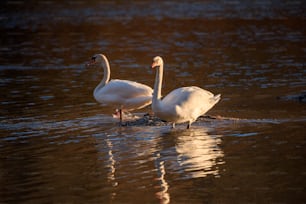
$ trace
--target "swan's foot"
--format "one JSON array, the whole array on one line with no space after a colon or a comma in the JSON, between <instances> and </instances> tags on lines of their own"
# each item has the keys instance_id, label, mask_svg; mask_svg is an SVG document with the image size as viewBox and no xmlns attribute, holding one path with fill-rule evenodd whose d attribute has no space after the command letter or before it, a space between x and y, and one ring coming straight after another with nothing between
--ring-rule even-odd
<instances>
[{"instance_id":1,"label":"swan's foot","mask_svg":"<svg viewBox=\"0 0 306 204\"><path fill-rule=\"evenodd\" d=\"M190 129L190 126L192 125L188 124L186 129Z\"/></svg>"},{"instance_id":2,"label":"swan's foot","mask_svg":"<svg viewBox=\"0 0 306 204\"><path fill-rule=\"evenodd\" d=\"M113 118L118 118L121 119L119 118L123 116L120 116L120 111L121 110L117 109L116 108L115 113L112 114Z\"/></svg>"},{"instance_id":3,"label":"swan's foot","mask_svg":"<svg viewBox=\"0 0 306 204\"><path fill-rule=\"evenodd\" d=\"M126 122L122 122L122 121L118 123L119 127L123 127L128 126L128 123Z\"/></svg>"},{"instance_id":4,"label":"swan's foot","mask_svg":"<svg viewBox=\"0 0 306 204\"><path fill-rule=\"evenodd\" d=\"M123 126L126 124L123 124L123 111L121 109L117 109L116 108L115 113L112 114L113 118L119 118L119 126Z\"/></svg>"}]
</instances>

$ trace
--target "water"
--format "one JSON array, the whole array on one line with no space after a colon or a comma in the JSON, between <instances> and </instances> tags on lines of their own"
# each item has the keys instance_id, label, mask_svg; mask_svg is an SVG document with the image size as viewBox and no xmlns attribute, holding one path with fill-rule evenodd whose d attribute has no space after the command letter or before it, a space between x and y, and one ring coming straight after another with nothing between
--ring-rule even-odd
<instances>
[{"instance_id":1,"label":"water","mask_svg":"<svg viewBox=\"0 0 306 204\"><path fill-rule=\"evenodd\" d=\"M1 3L0 30L1 35L0 64L0 203L302 203L306 202L305 191L306 183L305 147L306 141L304 130L306 118L305 99L305 51L305 3L301 1L192 1L188 3L177 1L168 1L156 3L141 1L132 4L123 2L70 2L44 1L34 4L29 4L22 1L7 1ZM101 106L93 100L92 91L102 77L102 70L84 68L85 63L96 53L105 53L109 59L113 78L129 79L153 86L155 73L150 67L153 56L159 55L164 58L165 66L163 90L164 95L177 87L192 85L200 86L216 94L221 92L222 100L207 114L213 117L201 118L195 122L190 130L185 130L186 124L177 125L176 130L166 123L150 124L131 122L122 127L118 126L118 120L111 117L114 110ZM134 113L141 118L146 113L152 113L148 107Z\"/></svg>"}]
</instances>

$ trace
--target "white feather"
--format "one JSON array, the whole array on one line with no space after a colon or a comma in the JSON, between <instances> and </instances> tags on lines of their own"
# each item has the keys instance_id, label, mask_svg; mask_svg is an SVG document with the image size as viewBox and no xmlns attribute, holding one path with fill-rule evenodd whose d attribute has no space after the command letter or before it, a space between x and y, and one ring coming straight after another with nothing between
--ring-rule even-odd
<instances>
[{"instance_id":1,"label":"white feather","mask_svg":"<svg viewBox=\"0 0 306 204\"><path fill-rule=\"evenodd\" d=\"M102 54L98 54L93 56L92 61L89 65L93 65L95 64L104 69L104 74L103 78L99 84L95 89L93 94L95 99L100 103L107 106L113 106L119 109L127 111L131 111L137 109L139 109L151 104L153 91L149 86L139 83L133 81L123 80L116 79L109 81L110 77L110 67L107 58Z\"/></svg>"},{"instance_id":2,"label":"white feather","mask_svg":"<svg viewBox=\"0 0 306 204\"><path fill-rule=\"evenodd\" d=\"M175 123L179 123L188 122L188 127L200 116L204 114L214 106L220 99L221 95L219 94L215 96L210 92L201 88L194 86L187 87L183 87L176 89L172 91L162 99L161 98L162 77L163 73L163 61L161 57L157 56L153 60L152 68L157 68L152 105L153 113L158 117L169 122L173 122L173 128L175 125Z\"/></svg>"}]
</instances>

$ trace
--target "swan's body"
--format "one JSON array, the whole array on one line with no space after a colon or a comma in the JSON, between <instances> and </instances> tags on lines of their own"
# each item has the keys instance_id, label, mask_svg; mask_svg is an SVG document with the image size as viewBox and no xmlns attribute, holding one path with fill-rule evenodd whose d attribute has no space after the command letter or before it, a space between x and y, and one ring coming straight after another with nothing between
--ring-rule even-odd
<instances>
[{"instance_id":1,"label":"swan's body","mask_svg":"<svg viewBox=\"0 0 306 204\"><path fill-rule=\"evenodd\" d=\"M167 95L161 100L161 93L163 73L163 61L161 57L157 56L153 60L152 68L157 68L152 103L152 109L155 115L163 120L173 123L173 127L175 127L175 123L181 123L188 122L187 128L200 116L204 114L214 106L220 99L221 94L215 95L210 92L198 87L194 86L186 87L182 87L174 90Z\"/></svg>"},{"instance_id":2,"label":"swan's body","mask_svg":"<svg viewBox=\"0 0 306 204\"><path fill-rule=\"evenodd\" d=\"M103 105L109 106L113 106L119 109L120 119L120 123L122 120L122 111L130 111L143 108L146 106L151 104L153 91L149 86L139 83L131 81L115 79L110 81L110 67L107 58L101 54L97 54L92 57L92 61L89 65L97 64L98 66L103 67L104 71L104 75L102 80L99 84L95 89L93 94L96 101L97 101Z\"/></svg>"}]
</instances>

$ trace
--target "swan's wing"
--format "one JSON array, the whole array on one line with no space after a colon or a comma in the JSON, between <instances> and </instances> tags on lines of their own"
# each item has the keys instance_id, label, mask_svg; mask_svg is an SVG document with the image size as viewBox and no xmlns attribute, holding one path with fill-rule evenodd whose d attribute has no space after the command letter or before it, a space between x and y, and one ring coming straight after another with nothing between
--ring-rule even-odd
<instances>
[{"instance_id":1,"label":"swan's wing","mask_svg":"<svg viewBox=\"0 0 306 204\"><path fill-rule=\"evenodd\" d=\"M103 92L107 94L115 94L121 96L119 97L128 98L145 96L152 96L153 90L149 86L139 83L133 81L125 80L121 80L115 79L117 80L112 80L102 89L104 89Z\"/></svg>"},{"instance_id":2,"label":"swan's wing","mask_svg":"<svg viewBox=\"0 0 306 204\"><path fill-rule=\"evenodd\" d=\"M210 92L195 86L191 86L189 87L183 87L176 89L172 91L167 95L163 98L163 103L175 105L181 105L185 103L192 103L190 102L199 103L200 103L201 100L202 102L208 100L215 96Z\"/></svg>"},{"instance_id":3,"label":"swan's wing","mask_svg":"<svg viewBox=\"0 0 306 204\"><path fill-rule=\"evenodd\" d=\"M125 80L112 80L108 83L95 94L95 99L100 103L108 105L119 106L127 110L138 109L150 104L151 102L153 90L148 86L136 82Z\"/></svg>"},{"instance_id":4,"label":"swan's wing","mask_svg":"<svg viewBox=\"0 0 306 204\"><path fill-rule=\"evenodd\" d=\"M169 93L162 101L163 107L170 112L175 114L181 118L191 120L195 120L199 116L204 114L216 104L220 99L220 95L214 96L210 91L205 90L198 87L192 86L190 87L184 87L176 89Z\"/></svg>"}]
</instances>

